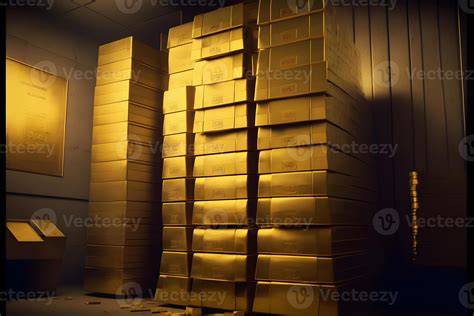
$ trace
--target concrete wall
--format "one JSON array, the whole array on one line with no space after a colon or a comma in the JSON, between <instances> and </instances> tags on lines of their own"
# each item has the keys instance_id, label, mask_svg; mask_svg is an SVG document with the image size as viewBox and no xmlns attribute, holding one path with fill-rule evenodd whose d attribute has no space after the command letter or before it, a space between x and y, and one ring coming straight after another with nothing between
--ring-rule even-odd
<instances>
[{"instance_id":1,"label":"concrete wall","mask_svg":"<svg viewBox=\"0 0 474 316\"><path fill-rule=\"evenodd\" d=\"M67 235L67 245L62 274L62 284L78 284L82 282L85 251L86 228L67 224L76 217L83 218L87 216L89 188L90 154L92 134L93 98L95 84L94 71L97 59L98 44L88 37L60 22L35 11L20 9L7 11L7 57L32 65L46 61L53 63L58 75L69 78L64 165L64 177L55 177L15 171L7 171L7 204L6 215L7 219L27 219L38 210L46 209L56 215L58 227Z\"/></svg>"}]
</instances>

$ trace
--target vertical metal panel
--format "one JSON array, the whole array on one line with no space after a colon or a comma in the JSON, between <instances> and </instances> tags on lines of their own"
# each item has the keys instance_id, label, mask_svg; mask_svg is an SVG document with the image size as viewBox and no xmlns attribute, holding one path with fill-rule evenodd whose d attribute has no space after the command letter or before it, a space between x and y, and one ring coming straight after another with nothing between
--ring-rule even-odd
<instances>
[{"instance_id":1,"label":"vertical metal panel","mask_svg":"<svg viewBox=\"0 0 474 316\"><path fill-rule=\"evenodd\" d=\"M362 86L363 92L368 101L372 101L373 99L372 65L371 60L371 51L370 28L370 18L369 11L368 7L361 6L354 8L354 27L355 41L356 45L359 50L361 56Z\"/></svg>"}]
</instances>

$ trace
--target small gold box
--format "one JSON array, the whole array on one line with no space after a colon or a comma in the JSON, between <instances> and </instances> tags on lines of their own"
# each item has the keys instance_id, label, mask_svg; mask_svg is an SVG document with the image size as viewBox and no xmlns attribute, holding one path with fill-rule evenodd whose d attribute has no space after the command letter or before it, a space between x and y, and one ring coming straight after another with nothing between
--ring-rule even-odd
<instances>
[{"instance_id":1,"label":"small gold box","mask_svg":"<svg viewBox=\"0 0 474 316\"><path fill-rule=\"evenodd\" d=\"M170 48L169 51L169 74L177 73L193 69L194 65L194 61L191 59L192 55L193 44L191 43L186 44Z\"/></svg>"},{"instance_id":2,"label":"small gold box","mask_svg":"<svg viewBox=\"0 0 474 316\"><path fill-rule=\"evenodd\" d=\"M125 160L116 161L93 163L91 165L91 172L90 183L121 181L132 181L152 183L157 183L161 182L160 175L160 170L152 165L133 162Z\"/></svg>"},{"instance_id":3,"label":"small gold box","mask_svg":"<svg viewBox=\"0 0 474 316\"><path fill-rule=\"evenodd\" d=\"M162 155L163 158L182 156L192 156L194 153L194 133L182 133L180 134L168 135L164 136L163 142Z\"/></svg>"},{"instance_id":4,"label":"small gold box","mask_svg":"<svg viewBox=\"0 0 474 316\"><path fill-rule=\"evenodd\" d=\"M258 254L265 254L290 255L313 256L333 256L360 252L368 250L369 244L368 238L369 234L368 226L361 226L359 227L313 227L305 229L295 228L261 228L258 232Z\"/></svg>"},{"instance_id":5,"label":"small gold box","mask_svg":"<svg viewBox=\"0 0 474 316\"><path fill-rule=\"evenodd\" d=\"M157 287L155 295L155 301L161 304L168 304L180 306L186 306L189 304L191 287L192 285L192 279L189 277L183 277L167 275L160 275L158 281Z\"/></svg>"},{"instance_id":6,"label":"small gold box","mask_svg":"<svg viewBox=\"0 0 474 316\"><path fill-rule=\"evenodd\" d=\"M224 131L228 130L253 127L255 115L255 107L251 104L247 104L243 104L233 105L222 107L204 109L195 112L194 127L194 133L200 133Z\"/></svg>"},{"instance_id":7,"label":"small gold box","mask_svg":"<svg viewBox=\"0 0 474 316\"><path fill-rule=\"evenodd\" d=\"M151 164L160 164L161 160L158 153L160 148L157 146L151 146L128 141L119 141L121 142L116 142L100 144L92 144L92 150L91 163L124 160L132 161Z\"/></svg>"},{"instance_id":8,"label":"small gold box","mask_svg":"<svg viewBox=\"0 0 474 316\"><path fill-rule=\"evenodd\" d=\"M198 38L243 26L252 21L256 21L258 13L257 4L256 2L245 4L242 3L222 8L198 15L194 17L192 38Z\"/></svg>"},{"instance_id":9,"label":"small gold box","mask_svg":"<svg viewBox=\"0 0 474 316\"><path fill-rule=\"evenodd\" d=\"M194 111L180 111L182 112L177 112L166 114L164 115L163 132L163 136L184 133L188 133L192 132L193 125L194 121Z\"/></svg>"},{"instance_id":10,"label":"small gold box","mask_svg":"<svg viewBox=\"0 0 474 316\"><path fill-rule=\"evenodd\" d=\"M193 202L174 202L172 203L162 203L162 224L165 226L192 226L193 206Z\"/></svg>"},{"instance_id":11,"label":"small gold box","mask_svg":"<svg viewBox=\"0 0 474 316\"><path fill-rule=\"evenodd\" d=\"M160 275L168 275L188 277L190 274L191 269L192 253L183 252L179 252L163 251L162 254L160 268Z\"/></svg>"},{"instance_id":12,"label":"small gold box","mask_svg":"<svg viewBox=\"0 0 474 316\"><path fill-rule=\"evenodd\" d=\"M226 81L214 84L196 86L196 90L194 104L194 109L201 109L237 103L249 102L253 101L255 80L251 79L238 79L234 80Z\"/></svg>"},{"instance_id":13,"label":"small gold box","mask_svg":"<svg viewBox=\"0 0 474 316\"><path fill-rule=\"evenodd\" d=\"M195 158L194 169L193 176L197 177L222 176L227 175L234 175L257 174L257 152L237 152L235 153L229 153L210 155L199 156Z\"/></svg>"},{"instance_id":14,"label":"small gold box","mask_svg":"<svg viewBox=\"0 0 474 316\"><path fill-rule=\"evenodd\" d=\"M174 251L181 251L188 252L192 251L192 244L193 228L189 227L177 227L165 226L163 227L162 244L163 250Z\"/></svg>"},{"instance_id":15,"label":"small gold box","mask_svg":"<svg viewBox=\"0 0 474 316\"><path fill-rule=\"evenodd\" d=\"M188 70L182 72L170 74L169 77L168 90L173 90L181 88L188 86L193 86L194 70Z\"/></svg>"},{"instance_id":16,"label":"small gold box","mask_svg":"<svg viewBox=\"0 0 474 316\"><path fill-rule=\"evenodd\" d=\"M195 87L190 86L186 86L181 88L165 91L164 95L163 104L163 113L166 114L183 111L193 110L194 106L195 91Z\"/></svg>"},{"instance_id":17,"label":"small gold box","mask_svg":"<svg viewBox=\"0 0 474 316\"><path fill-rule=\"evenodd\" d=\"M195 201L192 216L192 221L193 225L203 227L209 226L213 227L222 225L223 226L246 226L250 227L255 225L256 204L256 200L252 199L236 199L232 200L202 201Z\"/></svg>"},{"instance_id":18,"label":"small gold box","mask_svg":"<svg viewBox=\"0 0 474 316\"><path fill-rule=\"evenodd\" d=\"M316 12L325 9L326 1L322 0L316 0L306 1L302 3L304 5L296 1L283 1L263 0L259 0L258 20L258 24L261 25L282 20L290 20L302 15L307 15L313 12Z\"/></svg>"},{"instance_id":19,"label":"small gold box","mask_svg":"<svg viewBox=\"0 0 474 316\"><path fill-rule=\"evenodd\" d=\"M256 151L256 146L257 134L255 129L241 129L241 130L210 133L202 134L204 133L196 134L194 144L194 155L200 155L213 154L230 152L241 151Z\"/></svg>"},{"instance_id":20,"label":"small gold box","mask_svg":"<svg viewBox=\"0 0 474 316\"><path fill-rule=\"evenodd\" d=\"M169 179L163 180L162 193L162 202L173 202L188 201L193 200L194 186L195 184L193 179L179 178L181 179Z\"/></svg>"},{"instance_id":21,"label":"small gold box","mask_svg":"<svg viewBox=\"0 0 474 316\"><path fill-rule=\"evenodd\" d=\"M126 80L130 80L134 83L140 84L157 90L165 91L168 87L168 74L150 67L147 65L133 59L126 59L98 66L96 84L97 86Z\"/></svg>"},{"instance_id":22,"label":"small gold box","mask_svg":"<svg viewBox=\"0 0 474 316\"><path fill-rule=\"evenodd\" d=\"M171 157L163 159L163 172L162 177L163 179L182 178L187 178L192 177L193 171L194 157L184 156L177 157Z\"/></svg>"},{"instance_id":23,"label":"small gold box","mask_svg":"<svg viewBox=\"0 0 474 316\"><path fill-rule=\"evenodd\" d=\"M189 23L182 24L175 27L173 27L169 29L167 47L168 49L174 47L187 44L192 43L192 38L193 22L189 22Z\"/></svg>"},{"instance_id":24,"label":"small gold box","mask_svg":"<svg viewBox=\"0 0 474 316\"><path fill-rule=\"evenodd\" d=\"M194 229L193 238L193 252L220 253L247 254L252 254L256 253L257 237L257 229L237 228L239 229L228 228L230 229Z\"/></svg>"},{"instance_id":25,"label":"small gold box","mask_svg":"<svg viewBox=\"0 0 474 316\"><path fill-rule=\"evenodd\" d=\"M163 91L153 89L146 86L135 83L131 80L122 81L96 86L95 90L94 103L95 106L128 101L150 107L161 111L163 98Z\"/></svg>"},{"instance_id":26,"label":"small gold box","mask_svg":"<svg viewBox=\"0 0 474 316\"><path fill-rule=\"evenodd\" d=\"M281 198L262 198L258 199L256 221L258 225L267 226L276 226L280 225L291 226L306 227L314 225L368 225L371 220L370 215L375 206L364 202L328 197L283 197Z\"/></svg>"},{"instance_id":27,"label":"small gold box","mask_svg":"<svg viewBox=\"0 0 474 316\"><path fill-rule=\"evenodd\" d=\"M148 246L118 246L96 245L87 245L86 250L86 261L85 263L86 267L101 268L126 269L133 268L143 268L148 269L152 267L154 263L152 258L153 248Z\"/></svg>"},{"instance_id":28,"label":"small gold box","mask_svg":"<svg viewBox=\"0 0 474 316\"><path fill-rule=\"evenodd\" d=\"M158 202L159 197L156 191L156 184L143 182L129 181L117 181L111 182L90 183L90 195L89 200L93 202L102 202L125 201L148 202Z\"/></svg>"},{"instance_id":29,"label":"small gold box","mask_svg":"<svg viewBox=\"0 0 474 316\"><path fill-rule=\"evenodd\" d=\"M250 78L255 74L256 68L255 70L256 65L257 55L255 54L240 53L238 54L226 56L215 59L198 61L194 65L193 86L203 85L207 85L232 80L246 78Z\"/></svg>"},{"instance_id":30,"label":"small gold box","mask_svg":"<svg viewBox=\"0 0 474 316\"><path fill-rule=\"evenodd\" d=\"M209 200L243 199L255 197L257 177L256 176L246 175L240 175L236 176L227 176L203 178L196 178L194 197L196 201Z\"/></svg>"},{"instance_id":31,"label":"small gold box","mask_svg":"<svg viewBox=\"0 0 474 316\"><path fill-rule=\"evenodd\" d=\"M92 143L93 145L109 143L115 143L125 141L131 141L152 147L159 143L161 136L161 132L156 129L126 122L120 122L111 124L94 126L93 131Z\"/></svg>"},{"instance_id":32,"label":"small gold box","mask_svg":"<svg viewBox=\"0 0 474 316\"><path fill-rule=\"evenodd\" d=\"M243 51L253 52L257 50L257 29L256 24L249 24L249 27L242 27L230 30L193 40L192 45L192 59L196 60L213 58Z\"/></svg>"},{"instance_id":33,"label":"small gold box","mask_svg":"<svg viewBox=\"0 0 474 316\"><path fill-rule=\"evenodd\" d=\"M244 282L253 280L255 275L256 255L219 254L207 253L194 253L191 274L192 279L240 282Z\"/></svg>"},{"instance_id":34,"label":"small gold box","mask_svg":"<svg viewBox=\"0 0 474 316\"><path fill-rule=\"evenodd\" d=\"M162 113L158 110L125 101L121 102L103 105L94 107L94 111L93 124L94 126L125 122L138 124L157 129L161 129L162 123Z\"/></svg>"},{"instance_id":35,"label":"small gold box","mask_svg":"<svg viewBox=\"0 0 474 316\"><path fill-rule=\"evenodd\" d=\"M167 60L168 57L166 52L155 49L136 40L132 37L128 37L117 41L99 46L99 55L98 64L99 66L123 60L132 58L149 66L167 73L168 69L167 70L168 65Z\"/></svg>"}]
</instances>

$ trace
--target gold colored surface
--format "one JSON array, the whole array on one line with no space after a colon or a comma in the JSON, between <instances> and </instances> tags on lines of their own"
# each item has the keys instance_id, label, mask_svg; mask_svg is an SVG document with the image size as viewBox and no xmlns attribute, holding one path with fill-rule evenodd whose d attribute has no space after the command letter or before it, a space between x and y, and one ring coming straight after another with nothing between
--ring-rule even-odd
<instances>
[{"instance_id":1,"label":"gold colored surface","mask_svg":"<svg viewBox=\"0 0 474 316\"><path fill-rule=\"evenodd\" d=\"M193 200L194 186L194 179L187 179L184 178L180 179L169 179L163 180L162 193L162 202L171 202L188 201Z\"/></svg>"},{"instance_id":2,"label":"gold colored surface","mask_svg":"<svg viewBox=\"0 0 474 316\"><path fill-rule=\"evenodd\" d=\"M132 58L150 66L151 67L162 71L166 73L168 71L167 54L166 52L160 51L142 43L136 40L132 37L128 37L123 39L103 45L99 47L99 54L98 65L103 65L123 60Z\"/></svg>"},{"instance_id":3,"label":"gold colored surface","mask_svg":"<svg viewBox=\"0 0 474 316\"><path fill-rule=\"evenodd\" d=\"M182 156L178 157L163 158L163 173L162 178L164 179L179 178L183 178L192 177L193 171L194 158L186 156Z\"/></svg>"},{"instance_id":4,"label":"gold colored surface","mask_svg":"<svg viewBox=\"0 0 474 316\"><path fill-rule=\"evenodd\" d=\"M370 221L370 210L374 208L370 204L351 200L323 197L294 197L292 198L264 198L258 199L257 215L256 219L258 224L263 225L277 225L296 226L319 225L367 225Z\"/></svg>"},{"instance_id":5,"label":"gold colored surface","mask_svg":"<svg viewBox=\"0 0 474 316\"><path fill-rule=\"evenodd\" d=\"M258 12L257 11L257 2L245 4L238 4L222 8L206 13L194 17L193 32L193 38L198 38L243 26L252 21L256 21Z\"/></svg>"},{"instance_id":6,"label":"gold colored surface","mask_svg":"<svg viewBox=\"0 0 474 316\"><path fill-rule=\"evenodd\" d=\"M177 112L166 114L164 116L163 131L163 135L169 135L192 132L193 125L194 121L194 111L180 111L182 112Z\"/></svg>"},{"instance_id":7,"label":"gold colored surface","mask_svg":"<svg viewBox=\"0 0 474 316\"><path fill-rule=\"evenodd\" d=\"M93 124L94 126L125 122L134 123L157 129L161 129L162 120L162 116L160 112L154 109L131 103L127 101L123 101L121 102L98 106L94 106L94 115Z\"/></svg>"},{"instance_id":8,"label":"gold colored surface","mask_svg":"<svg viewBox=\"0 0 474 316\"><path fill-rule=\"evenodd\" d=\"M193 279L208 280L225 281L242 282L251 281L254 277L255 270L256 256L254 255L219 254L205 253L194 253L191 271L191 276Z\"/></svg>"},{"instance_id":9,"label":"gold colored surface","mask_svg":"<svg viewBox=\"0 0 474 316\"><path fill-rule=\"evenodd\" d=\"M170 74L169 76L168 90L173 90L181 88L188 86L193 86L194 70L188 70L182 72Z\"/></svg>"},{"instance_id":10,"label":"gold colored surface","mask_svg":"<svg viewBox=\"0 0 474 316\"><path fill-rule=\"evenodd\" d=\"M171 227L163 227L162 244L163 250L172 251L183 251L188 252L192 251L192 244L193 228L187 227Z\"/></svg>"},{"instance_id":11,"label":"gold colored surface","mask_svg":"<svg viewBox=\"0 0 474 316\"><path fill-rule=\"evenodd\" d=\"M231 80L209 85L204 85L196 86L196 91L194 105L194 109L200 109L237 103L249 102L253 100L254 92L254 80L250 79L238 79L236 80Z\"/></svg>"},{"instance_id":12,"label":"gold colored surface","mask_svg":"<svg viewBox=\"0 0 474 316\"><path fill-rule=\"evenodd\" d=\"M226 175L235 175L256 174L257 152L239 152L237 153L228 153L211 155L199 156L195 158L193 177L223 176Z\"/></svg>"},{"instance_id":13,"label":"gold colored surface","mask_svg":"<svg viewBox=\"0 0 474 316\"><path fill-rule=\"evenodd\" d=\"M308 15L302 16L292 19L290 19L260 26L259 29L259 37L258 46L259 50L309 39L322 38L326 35L325 13L322 11Z\"/></svg>"},{"instance_id":14,"label":"gold colored surface","mask_svg":"<svg viewBox=\"0 0 474 316\"><path fill-rule=\"evenodd\" d=\"M138 288L127 288L126 285L131 283L139 285L141 289L145 289L150 288L151 284L153 283L151 275L141 268L135 269L112 269L87 267L85 268L84 283L84 289L89 292L116 295L125 295L129 294L130 290L138 290Z\"/></svg>"},{"instance_id":15,"label":"gold colored surface","mask_svg":"<svg viewBox=\"0 0 474 316\"><path fill-rule=\"evenodd\" d=\"M162 203L162 224L165 226L191 226L192 222L193 210L193 202L176 202L172 203Z\"/></svg>"},{"instance_id":16,"label":"gold colored surface","mask_svg":"<svg viewBox=\"0 0 474 316\"><path fill-rule=\"evenodd\" d=\"M62 177L64 170L64 149L68 87L68 81L54 74L11 59L6 59L6 145L10 149L6 151L6 165L7 169Z\"/></svg>"},{"instance_id":17,"label":"gold colored surface","mask_svg":"<svg viewBox=\"0 0 474 316\"><path fill-rule=\"evenodd\" d=\"M252 254L256 253L257 235L257 229L249 229L245 228L235 229L229 228L231 229L194 229L193 236L193 252L220 253L247 254Z\"/></svg>"},{"instance_id":18,"label":"gold colored surface","mask_svg":"<svg viewBox=\"0 0 474 316\"><path fill-rule=\"evenodd\" d=\"M194 152L194 134L190 133L181 133L183 134L165 135L163 141L162 156L163 158L190 155L192 156Z\"/></svg>"},{"instance_id":19,"label":"gold colored surface","mask_svg":"<svg viewBox=\"0 0 474 316\"><path fill-rule=\"evenodd\" d=\"M163 99L163 92L158 90L153 89L143 85L135 83L129 79L122 81L96 86L95 90L94 103L95 106L125 101L129 101L133 103L141 104L161 111Z\"/></svg>"},{"instance_id":20,"label":"gold colored surface","mask_svg":"<svg viewBox=\"0 0 474 316\"><path fill-rule=\"evenodd\" d=\"M125 201L148 202L153 202L158 201L158 195L155 191L155 185L151 183L130 181L115 181L117 182L112 182L90 183L90 196L89 198L91 202L102 202Z\"/></svg>"},{"instance_id":21,"label":"gold colored surface","mask_svg":"<svg viewBox=\"0 0 474 316\"><path fill-rule=\"evenodd\" d=\"M193 22L189 22L189 23L182 24L175 27L170 28L169 30L168 37L167 48L171 48L173 47L182 45L187 44L192 42L192 38Z\"/></svg>"},{"instance_id":22,"label":"gold colored surface","mask_svg":"<svg viewBox=\"0 0 474 316\"><path fill-rule=\"evenodd\" d=\"M86 261L85 263L86 267L122 269L131 268L150 268L151 263L151 255L153 251L152 247L142 246L116 246L94 245L87 245L86 254Z\"/></svg>"},{"instance_id":23,"label":"gold colored surface","mask_svg":"<svg viewBox=\"0 0 474 316\"><path fill-rule=\"evenodd\" d=\"M256 130L241 129L243 130L221 132L206 134L195 134L194 151L195 155L215 154L238 151L252 151L256 150Z\"/></svg>"},{"instance_id":24,"label":"gold colored surface","mask_svg":"<svg viewBox=\"0 0 474 316\"><path fill-rule=\"evenodd\" d=\"M256 180L256 176L242 175L237 176L227 176L203 178L197 178L196 180L194 196L195 200L215 200L238 199L252 198L255 192Z\"/></svg>"},{"instance_id":25,"label":"gold colored surface","mask_svg":"<svg viewBox=\"0 0 474 316\"><path fill-rule=\"evenodd\" d=\"M114 224L106 225L102 225L99 223L95 223L95 225L91 225L87 230L87 245L128 246L146 246L153 245L154 242L159 236L155 230L154 226L149 224L142 224L139 219L118 219L121 221L110 221Z\"/></svg>"},{"instance_id":26,"label":"gold colored surface","mask_svg":"<svg viewBox=\"0 0 474 316\"><path fill-rule=\"evenodd\" d=\"M151 164L158 164L162 162L158 155L159 151L159 144L154 144L152 147L144 144L140 144L129 141L121 141L117 142L100 144L93 144L92 147L91 163L100 162L123 160L133 161Z\"/></svg>"},{"instance_id":27,"label":"gold colored surface","mask_svg":"<svg viewBox=\"0 0 474 316\"><path fill-rule=\"evenodd\" d=\"M322 0L306 1L302 4L296 1L283 1L261 0L258 13L258 24L265 24L271 22L275 22L281 20L294 18L298 16L304 15L324 9L326 2Z\"/></svg>"},{"instance_id":28,"label":"gold colored surface","mask_svg":"<svg viewBox=\"0 0 474 316\"><path fill-rule=\"evenodd\" d=\"M194 108L195 88L191 86L182 87L177 89L165 91L164 95L163 106L163 113L166 114L182 111L192 110Z\"/></svg>"},{"instance_id":29,"label":"gold colored surface","mask_svg":"<svg viewBox=\"0 0 474 316\"><path fill-rule=\"evenodd\" d=\"M254 106L251 104L240 104L238 105L233 105L222 107L200 110L195 112L194 127L194 133L215 132L250 127L254 119Z\"/></svg>"},{"instance_id":30,"label":"gold colored surface","mask_svg":"<svg viewBox=\"0 0 474 316\"><path fill-rule=\"evenodd\" d=\"M192 55L193 44L191 43L186 44L170 48L169 51L169 74L181 72L193 69L194 65L194 61L191 59Z\"/></svg>"},{"instance_id":31,"label":"gold colored surface","mask_svg":"<svg viewBox=\"0 0 474 316\"><path fill-rule=\"evenodd\" d=\"M368 242L369 230L365 227L335 227L309 228L305 230L294 228L261 228L258 232L258 254L264 254L291 255L314 256L332 256L366 251L368 247Z\"/></svg>"},{"instance_id":32,"label":"gold colored surface","mask_svg":"<svg viewBox=\"0 0 474 316\"><path fill-rule=\"evenodd\" d=\"M239 54L221 57L215 59L198 61L194 65L193 86L202 85L207 85L236 79L247 78L254 73L253 68L254 64L254 60L258 56L255 54L239 53Z\"/></svg>"},{"instance_id":33,"label":"gold colored surface","mask_svg":"<svg viewBox=\"0 0 474 316\"><path fill-rule=\"evenodd\" d=\"M253 223L254 217L255 219L256 205L255 200L243 199L236 199L232 200L202 201L196 201L194 204L194 209L192 214L193 218L192 219L193 225L200 226L229 225L247 226Z\"/></svg>"},{"instance_id":34,"label":"gold colored surface","mask_svg":"<svg viewBox=\"0 0 474 316\"><path fill-rule=\"evenodd\" d=\"M110 124L94 126L93 131L92 143L93 145L126 141L130 141L147 145L153 148L157 145L161 137L161 132L155 129L133 123L123 122Z\"/></svg>"},{"instance_id":35,"label":"gold colored surface","mask_svg":"<svg viewBox=\"0 0 474 316\"><path fill-rule=\"evenodd\" d=\"M161 182L159 169L151 165L132 162L125 160L117 161L94 163L91 164L91 175L90 179L91 183L121 181L132 181L153 183L157 183Z\"/></svg>"},{"instance_id":36,"label":"gold colored surface","mask_svg":"<svg viewBox=\"0 0 474 316\"><path fill-rule=\"evenodd\" d=\"M167 90L168 84L168 77L167 73L152 68L145 64L133 59L125 59L118 61L98 66L97 71L97 76L96 85L103 85L126 80L130 80L134 83L142 84L151 88L163 91Z\"/></svg>"},{"instance_id":37,"label":"gold colored surface","mask_svg":"<svg viewBox=\"0 0 474 316\"><path fill-rule=\"evenodd\" d=\"M189 304L189 302L192 280L188 277L183 277L164 275L160 275L158 280L157 289L155 295L155 301L164 304L169 304L181 306L185 306Z\"/></svg>"},{"instance_id":38,"label":"gold colored surface","mask_svg":"<svg viewBox=\"0 0 474 316\"><path fill-rule=\"evenodd\" d=\"M170 275L188 277L190 274L192 257L192 253L182 252L177 252L163 251L161 259L160 271L160 275Z\"/></svg>"}]
</instances>

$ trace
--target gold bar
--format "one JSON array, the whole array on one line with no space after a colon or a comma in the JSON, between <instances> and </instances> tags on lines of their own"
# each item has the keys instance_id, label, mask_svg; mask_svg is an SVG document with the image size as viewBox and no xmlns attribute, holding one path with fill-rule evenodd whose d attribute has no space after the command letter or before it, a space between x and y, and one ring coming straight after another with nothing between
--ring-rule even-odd
<instances>
[{"instance_id":1,"label":"gold bar","mask_svg":"<svg viewBox=\"0 0 474 316\"><path fill-rule=\"evenodd\" d=\"M192 257L192 253L182 252L177 252L163 251L162 253L160 269L160 275L170 275L188 277L190 274Z\"/></svg>"},{"instance_id":2,"label":"gold bar","mask_svg":"<svg viewBox=\"0 0 474 316\"><path fill-rule=\"evenodd\" d=\"M284 1L260 0L260 3L258 13L258 24L261 25L282 20L293 19L299 16L305 15L325 9L325 1L321 0L309 1L304 2L304 6L300 6L298 2Z\"/></svg>"},{"instance_id":3,"label":"gold bar","mask_svg":"<svg viewBox=\"0 0 474 316\"><path fill-rule=\"evenodd\" d=\"M192 244L193 228L187 227L163 227L162 246L163 250L172 251L183 251L188 252L192 251Z\"/></svg>"},{"instance_id":4,"label":"gold bar","mask_svg":"<svg viewBox=\"0 0 474 316\"><path fill-rule=\"evenodd\" d=\"M256 190L256 184L257 180L256 176L244 175L240 175L236 176L228 176L204 178L196 178L194 200L215 200L238 199L245 199L254 197Z\"/></svg>"},{"instance_id":5,"label":"gold bar","mask_svg":"<svg viewBox=\"0 0 474 316\"><path fill-rule=\"evenodd\" d=\"M195 181L196 180L192 179L180 178L182 179L169 179L163 180L162 193L162 202L172 202L189 201L193 200Z\"/></svg>"},{"instance_id":6,"label":"gold bar","mask_svg":"<svg viewBox=\"0 0 474 316\"><path fill-rule=\"evenodd\" d=\"M193 170L194 158L186 156L182 156L178 157L163 158L163 172L162 179L183 178L193 177Z\"/></svg>"},{"instance_id":7,"label":"gold bar","mask_svg":"<svg viewBox=\"0 0 474 316\"><path fill-rule=\"evenodd\" d=\"M219 254L205 253L194 253L191 274L192 279L240 282L244 282L252 280L255 274L256 255Z\"/></svg>"},{"instance_id":8,"label":"gold bar","mask_svg":"<svg viewBox=\"0 0 474 316\"><path fill-rule=\"evenodd\" d=\"M254 121L255 109L251 104L241 104L237 105L233 105L215 108L210 108L198 111L195 112L194 127L194 133L215 132L235 129L252 127Z\"/></svg>"},{"instance_id":9,"label":"gold bar","mask_svg":"<svg viewBox=\"0 0 474 316\"><path fill-rule=\"evenodd\" d=\"M253 79L238 79L234 80L226 81L214 84L196 86L196 91L194 103L194 109L201 109L237 103L252 102L254 95L254 85L255 83Z\"/></svg>"},{"instance_id":10,"label":"gold bar","mask_svg":"<svg viewBox=\"0 0 474 316\"><path fill-rule=\"evenodd\" d=\"M184 111L192 110L194 106L195 88L191 86L187 86L181 88L165 91L164 95L163 104L163 113L166 114L177 112Z\"/></svg>"},{"instance_id":11,"label":"gold bar","mask_svg":"<svg viewBox=\"0 0 474 316\"><path fill-rule=\"evenodd\" d=\"M236 153L228 153L211 155L199 156L195 159L193 176L196 177L222 176L227 175L234 175L257 174L256 164L257 166L257 153L245 152L238 152Z\"/></svg>"},{"instance_id":12,"label":"gold bar","mask_svg":"<svg viewBox=\"0 0 474 316\"><path fill-rule=\"evenodd\" d=\"M193 252L220 253L247 254L252 254L256 253L257 237L257 230L244 228L236 229L194 229L193 236L193 247L192 245Z\"/></svg>"},{"instance_id":13,"label":"gold bar","mask_svg":"<svg viewBox=\"0 0 474 316\"><path fill-rule=\"evenodd\" d=\"M197 226L215 226L219 227L221 225L226 226L230 225L249 226L254 224L256 209L256 201L248 199L237 199L233 200L201 201L196 201L194 204L192 223Z\"/></svg>"},{"instance_id":14,"label":"gold bar","mask_svg":"<svg viewBox=\"0 0 474 316\"><path fill-rule=\"evenodd\" d=\"M174 47L186 44L192 43L192 36L193 22L189 22L189 23L182 24L175 27L173 27L169 29L167 47L168 49Z\"/></svg>"},{"instance_id":15,"label":"gold bar","mask_svg":"<svg viewBox=\"0 0 474 316\"><path fill-rule=\"evenodd\" d=\"M256 151L256 140L257 138L255 129L242 129L235 131L227 131L208 134L196 134L194 146L194 155L200 155L213 154L240 151Z\"/></svg>"},{"instance_id":16,"label":"gold bar","mask_svg":"<svg viewBox=\"0 0 474 316\"><path fill-rule=\"evenodd\" d=\"M193 206L193 202L175 202L173 203L162 203L162 224L165 226L192 226Z\"/></svg>"}]
</instances>

